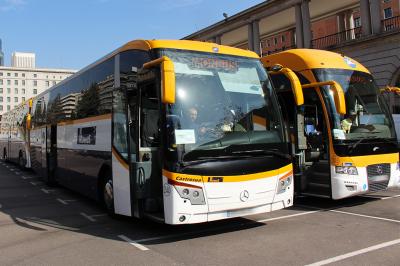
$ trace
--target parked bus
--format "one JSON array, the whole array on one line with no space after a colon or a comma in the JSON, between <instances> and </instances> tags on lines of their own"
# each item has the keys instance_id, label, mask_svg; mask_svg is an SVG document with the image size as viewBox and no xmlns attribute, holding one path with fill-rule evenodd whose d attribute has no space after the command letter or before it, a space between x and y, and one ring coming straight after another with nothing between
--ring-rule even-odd
<instances>
[{"instance_id":1,"label":"parked bus","mask_svg":"<svg viewBox=\"0 0 400 266\"><path fill-rule=\"evenodd\" d=\"M281 105L285 111L284 116L292 143L292 153L295 158L295 187L296 193L336 199L340 199L356 195L383 190L389 187L400 186L399 153L397 146L395 127L387 105L381 96L372 76L366 68L354 60L336 53L326 51L310 49L292 49L262 58L263 65L273 74L272 78ZM279 72L283 67L292 69L297 75L303 87L304 105L297 107L294 103L294 98L287 78Z\"/></svg>"},{"instance_id":2,"label":"parked bus","mask_svg":"<svg viewBox=\"0 0 400 266\"><path fill-rule=\"evenodd\" d=\"M277 98L267 74L256 53L205 42L155 40L147 41L139 40L130 42L29 101L25 106L5 114L2 123L2 140L0 146L4 158L24 164L42 175L48 184L57 183L95 199L103 201L109 213L141 218L145 217L170 224L196 223L267 212L291 206L293 201L292 166L284 133L283 121Z\"/></svg>"}]
</instances>

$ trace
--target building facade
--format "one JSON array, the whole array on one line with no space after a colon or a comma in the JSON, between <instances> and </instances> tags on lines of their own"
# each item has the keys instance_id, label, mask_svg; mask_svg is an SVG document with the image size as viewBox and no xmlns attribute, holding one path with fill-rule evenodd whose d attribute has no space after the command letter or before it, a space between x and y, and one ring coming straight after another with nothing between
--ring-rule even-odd
<instances>
[{"instance_id":1,"label":"building facade","mask_svg":"<svg viewBox=\"0 0 400 266\"><path fill-rule=\"evenodd\" d=\"M357 60L367 67L375 77L377 83L379 87L392 86L400 86L400 0L267 0L259 4L198 31L183 38L193 40L207 41L252 50L262 56L293 48L310 48L330 50L344 54ZM388 95L390 106L393 113L400 113L400 96Z\"/></svg>"},{"instance_id":2,"label":"building facade","mask_svg":"<svg viewBox=\"0 0 400 266\"><path fill-rule=\"evenodd\" d=\"M31 68L26 68L8 67L0 66L0 116L4 113L11 110L17 105L27 100L28 99L37 95L75 73L75 70L57 69Z\"/></svg>"},{"instance_id":3,"label":"building facade","mask_svg":"<svg viewBox=\"0 0 400 266\"><path fill-rule=\"evenodd\" d=\"M12 67L25 68L35 68L35 54L33 53L13 52L11 58L11 65Z\"/></svg>"}]
</instances>

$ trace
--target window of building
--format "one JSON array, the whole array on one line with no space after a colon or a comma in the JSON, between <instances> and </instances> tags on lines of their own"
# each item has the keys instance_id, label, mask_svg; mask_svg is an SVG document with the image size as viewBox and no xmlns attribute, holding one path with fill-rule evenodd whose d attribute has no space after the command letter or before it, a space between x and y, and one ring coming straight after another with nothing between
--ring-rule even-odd
<instances>
[{"instance_id":1,"label":"window of building","mask_svg":"<svg viewBox=\"0 0 400 266\"><path fill-rule=\"evenodd\" d=\"M356 28L361 27L361 17L356 17L358 18L354 18L354 27Z\"/></svg>"},{"instance_id":2,"label":"window of building","mask_svg":"<svg viewBox=\"0 0 400 266\"><path fill-rule=\"evenodd\" d=\"M33 89L33 94L36 95L37 93L37 89Z\"/></svg>"},{"instance_id":3,"label":"window of building","mask_svg":"<svg viewBox=\"0 0 400 266\"><path fill-rule=\"evenodd\" d=\"M390 6L389 8L385 8L384 11L384 19L390 18L394 15L392 13L392 9Z\"/></svg>"},{"instance_id":4,"label":"window of building","mask_svg":"<svg viewBox=\"0 0 400 266\"><path fill-rule=\"evenodd\" d=\"M37 78L37 74L33 74L34 78Z\"/></svg>"},{"instance_id":5,"label":"window of building","mask_svg":"<svg viewBox=\"0 0 400 266\"><path fill-rule=\"evenodd\" d=\"M24 96L26 92L25 89L22 89L22 93Z\"/></svg>"},{"instance_id":6,"label":"window of building","mask_svg":"<svg viewBox=\"0 0 400 266\"><path fill-rule=\"evenodd\" d=\"M14 80L14 85L18 85L18 80Z\"/></svg>"},{"instance_id":7,"label":"window of building","mask_svg":"<svg viewBox=\"0 0 400 266\"><path fill-rule=\"evenodd\" d=\"M2 104L3 100L3 97L1 95L0 97L0 101Z\"/></svg>"},{"instance_id":8,"label":"window of building","mask_svg":"<svg viewBox=\"0 0 400 266\"><path fill-rule=\"evenodd\" d=\"M3 80L0 79L0 85L3 85Z\"/></svg>"},{"instance_id":9,"label":"window of building","mask_svg":"<svg viewBox=\"0 0 400 266\"><path fill-rule=\"evenodd\" d=\"M49 81L46 81L46 87L49 87Z\"/></svg>"},{"instance_id":10,"label":"window of building","mask_svg":"<svg viewBox=\"0 0 400 266\"><path fill-rule=\"evenodd\" d=\"M52 82L53 86L56 85L56 81L54 81Z\"/></svg>"},{"instance_id":11,"label":"window of building","mask_svg":"<svg viewBox=\"0 0 400 266\"><path fill-rule=\"evenodd\" d=\"M7 97L7 102L10 103L11 102L11 98L9 97Z\"/></svg>"},{"instance_id":12,"label":"window of building","mask_svg":"<svg viewBox=\"0 0 400 266\"><path fill-rule=\"evenodd\" d=\"M35 86L36 88L37 84L37 81L35 81L37 80L33 81L33 86Z\"/></svg>"},{"instance_id":13,"label":"window of building","mask_svg":"<svg viewBox=\"0 0 400 266\"><path fill-rule=\"evenodd\" d=\"M14 77L18 77L18 73L14 73Z\"/></svg>"},{"instance_id":14,"label":"window of building","mask_svg":"<svg viewBox=\"0 0 400 266\"><path fill-rule=\"evenodd\" d=\"M7 85L11 85L11 80L7 80Z\"/></svg>"},{"instance_id":15,"label":"window of building","mask_svg":"<svg viewBox=\"0 0 400 266\"><path fill-rule=\"evenodd\" d=\"M11 75L11 73L7 73L7 76L10 77Z\"/></svg>"},{"instance_id":16,"label":"window of building","mask_svg":"<svg viewBox=\"0 0 400 266\"><path fill-rule=\"evenodd\" d=\"M0 111L3 111L3 105L0 105Z\"/></svg>"},{"instance_id":17,"label":"window of building","mask_svg":"<svg viewBox=\"0 0 400 266\"><path fill-rule=\"evenodd\" d=\"M22 101L25 102L25 97L22 97Z\"/></svg>"},{"instance_id":18,"label":"window of building","mask_svg":"<svg viewBox=\"0 0 400 266\"><path fill-rule=\"evenodd\" d=\"M3 93L3 88L0 88L0 93Z\"/></svg>"},{"instance_id":19,"label":"window of building","mask_svg":"<svg viewBox=\"0 0 400 266\"><path fill-rule=\"evenodd\" d=\"M0 76L3 76L3 72L0 72Z\"/></svg>"},{"instance_id":20,"label":"window of building","mask_svg":"<svg viewBox=\"0 0 400 266\"><path fill-rule=\"evenodd\" d=\"M25 86L25 80L22 80L22 85Z\"/></svg>"},{"instance_id":21,"label":"window of building","mask_svg":"<svg viewBox=\"0 0 400 266\"><path fill-rule=\"evenodd\" d=\"M14 97L14 102L17 103L18 103L18 97Z\"/></svg>"},{"instance_id":22,"label":"window of building","mask_svg":"<svg viewBox=\"0 0 400 266\"><path fill-rule=\"evenodd\" d=\"M286 36L284 35L282 35L281 38L282 43L285 43L286 41Z\"/></svg>"},{"instance_id":23,"label":"window of building","mask_svg":"<svg viewBox=\"0 0 400 266\"><path fill-rule=\"evenodd\" d=\"M22 73L22 77L25 77L25 73Z\"/></svg>"},{"instance_id":24,"label":"window of building","mask_svg":"<svg viewBox=\"0 0 400 266\"><path fill-rule=\"evenodd\" d=\"M274 38L274 45L277 45L278 44L278 40L275 36Z\"/></svg>"},{"instance_id":25,"label":"window of building","mask_svg":"<svg viewBox=\"0 0 400 266\"><path fill-rule=\"evenodd\" d=\"M10 94L11 93L11 89L9 88L7 88L7 93Z\"/></svg>"},{"instance_id":26,"label":"window of building","mask_svg":"<svg viewBox=\"0 0 400 266\"><path fill-rule=\"evenodd\" d=\"M7 105L7 111L10 111L11 108L10 105Z\"/></svg>"},{"instance_id":27,"label":"window of building","mask_svg":"<svg viewBox=\"0 0 400 266\"><path fill-rule=\"evenodd\" d=\"M18 88L15 88L14 91L15 94L18 94Z\"/></svg>"}]
</instances>

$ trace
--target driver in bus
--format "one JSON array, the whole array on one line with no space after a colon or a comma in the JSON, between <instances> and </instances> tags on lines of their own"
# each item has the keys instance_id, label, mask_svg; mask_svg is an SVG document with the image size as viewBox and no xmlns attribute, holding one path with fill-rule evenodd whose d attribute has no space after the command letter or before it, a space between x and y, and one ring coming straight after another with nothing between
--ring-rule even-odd
<instances>
[{"instance_id":1,"label":"driver in bus","mask_svg":"<svg viewBox=\"0 0 400 266\"><path fill-rule=\"evenodd\" d=\"M204 135L206 132L207 131L205 127L201 127L199 122L198 119L198 111L195 107L191 107L188 111L188 116L189 118L187 122L186 123L186 127L189 128L194 129L197 136L199 133L200 135Z\"/></svg>"}]
</instances>

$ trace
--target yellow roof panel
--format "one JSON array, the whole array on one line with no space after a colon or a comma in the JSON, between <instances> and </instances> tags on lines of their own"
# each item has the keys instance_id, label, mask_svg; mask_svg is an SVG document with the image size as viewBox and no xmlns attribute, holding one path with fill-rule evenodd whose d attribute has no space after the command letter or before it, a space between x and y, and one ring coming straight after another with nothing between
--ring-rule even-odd
<instances>
[{"instance_id":1,"label":"yellow roof panel","mask_svg":"<svg viewBox=\"0 0 400 266\"><path fill-rule=\"evenodd\" d=\"M217 44L213 43L196 41L184 40L135 40L137 41L132 41L126 44L118 50L118 52L133 49L147 50L161 48L177 49L194 51L214 53L219 54L223 54L239 56L254 58L260 58L257 54L251 51ZM216 52L216 47L219 52Z\"/></svg>"},{"instance_id":2,"label":"yellow roof panel","mask_svg":"<svg viewBox=\"0 0 400 266\"><path fill-rule=\"evenodd\" d=\"M280 64L293 70L298 72L301 71L312 69L328 68L341 69L354 70L369 73L368 69L355 60L337 53L332 52L323 50L311 49L292 49L277 53L272 55L266 56L261 59L265 67L266 66L271 66L276 64Z\"/></svg>"}]
</instances>

